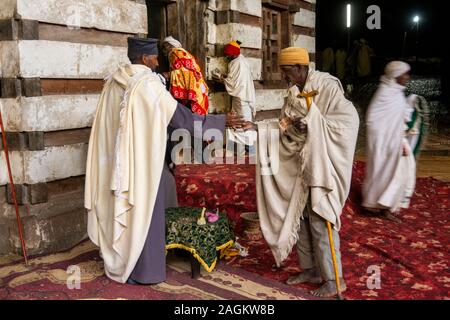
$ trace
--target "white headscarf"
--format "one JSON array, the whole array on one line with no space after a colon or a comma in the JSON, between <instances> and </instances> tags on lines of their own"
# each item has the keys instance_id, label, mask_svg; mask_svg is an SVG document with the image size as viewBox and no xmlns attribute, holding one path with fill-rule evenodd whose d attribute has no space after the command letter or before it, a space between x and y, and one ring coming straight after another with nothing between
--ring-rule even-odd
<instances>
[{"instance_id":1,"label":"white headscarf","mask_svg":"<svg viewBox=\"0 0 450 320\"><path fill-rule=\"evenodd\" d=\"M400 61L390 61L386 66L384 70L384 74L380 79L381 83L383 83L389 86L404 89L405 87L397 83L396 78L404 74L409 71L411 69L410 65L404 62Z\"/></svg>"},{"instance_id":2,"label":"white headscarf","mask_svg":"<svg viewBox=\"0 0 450 320\"><path fill-rule=\"evenodd\" d=\"M177 40L171 36L166 37L163 41L163 43L167 42L168 43L175 47L176 48L182 48L182 44Z\"/></svg>"},{"instance_id":3,"label":"white headscarf","mask_svg":"<svg viewBox=\"0 0 450 320\"><path fill-rule=\"evenodd\" d=\"M385 68L384 73L386 77L395 79L396 78L404 74L409 71L411 69L410 65L404 62L400 61L393 61L389 63L388 63Z\"/></svg>"}]
</instances>

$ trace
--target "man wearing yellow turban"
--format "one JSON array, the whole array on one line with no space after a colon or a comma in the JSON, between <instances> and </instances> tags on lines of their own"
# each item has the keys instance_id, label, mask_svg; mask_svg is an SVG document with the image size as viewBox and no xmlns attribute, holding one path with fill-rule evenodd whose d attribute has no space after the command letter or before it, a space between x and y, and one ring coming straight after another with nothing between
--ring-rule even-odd
<instances>
[{"instance_id":1,"label":"man wearing yellow turban","mask_svg":"<svg viewBox=\"0 0 450 320\"><path fill-rule=\"evenodd\" d=\"M309 68L309 54L305 48L290 47L282 50L279 56L279 63L284 79L290 84L287 99L278 121L257 124L258 136L257 194L259 216L263 234L271 249L278 267L286 259L296 243L300 266L303 272L288 279L288 285L306 282L324 284L312 293L317 296L330 297L336 294L336 280L327 229L327 220L333 227L332 234L336 256L336 261L342 293L346 288L342 273L339 244L340 215L349 192L353 159L359 125L359 117L352 103L345 98L343 89L339 80L327 73L315 71Z\"/></svg>"}]
</instances>

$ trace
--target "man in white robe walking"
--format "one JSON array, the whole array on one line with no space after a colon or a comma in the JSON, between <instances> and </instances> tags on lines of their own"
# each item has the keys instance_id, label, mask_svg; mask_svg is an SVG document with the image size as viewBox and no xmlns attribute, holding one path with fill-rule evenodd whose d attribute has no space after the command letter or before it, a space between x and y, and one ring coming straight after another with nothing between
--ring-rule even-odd
<instances>
[{"instance_id":1,"label":"man in white robe walking","mask_svg":"<svg viewBox=\"0 0 450 320\"><path fill-rule=\"evenodd\" d=\"M410 78L409 74L410 66L406 63L399 61L391 61L385 68L385 74L381 77L379 87L374 95L368 108L366 116L367 134L367 161L366 174L363 186L363 207L370 212L379 212L392 221L401 222L395 214L402 208L408 208L410 199L414 191L416 174L415 158L406 136L406 126L413 110L412 106L416 99L415 95L406 98L404 93L406 85Z\"/></svg>"}]
</instances>

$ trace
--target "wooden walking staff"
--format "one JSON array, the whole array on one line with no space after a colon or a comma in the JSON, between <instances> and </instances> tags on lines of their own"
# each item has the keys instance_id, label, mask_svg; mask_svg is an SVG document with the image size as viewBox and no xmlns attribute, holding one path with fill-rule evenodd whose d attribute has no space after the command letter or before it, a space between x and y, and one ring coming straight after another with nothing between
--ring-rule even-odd
<instances>
[{"instance_id":1,"label":"wooden walking staff","mask_svg":"<svg viewBox=\"0 0 450 320\"><path fill-rule=\"evenodd\" d=\"M10 182L12 190L12 195L14 203L17 221L18 229L19 236L24 257L25 265L28 265L28 262L25 242L24 240L22 224L19 212L19 210L13 177L9 158L8 145L7 147L6 135L3 123L1 109L0 111L0 125L2 137L4 151L7 168Z\"/></svg>"},{"instance_id":2,"label":"wooden walking staff","mask_svg":"<svg viewBox=\"0 0 450 320\"><path fill-rule=\"evenodd\" d=\"M332 233L331 223L330 222L326 220L326 223L328 234L333 265L335 276L337 293L337 297L339 300L343 300L343 297L341 293L340 282L339 273L336 256L334 243ZM314 90L308 93L301 93L297 96L299 97L303 97L306 99L307 105L308 112L312 104L312 98L317 95L318 95L318 90Z\"/></svg>"}]
</instances>

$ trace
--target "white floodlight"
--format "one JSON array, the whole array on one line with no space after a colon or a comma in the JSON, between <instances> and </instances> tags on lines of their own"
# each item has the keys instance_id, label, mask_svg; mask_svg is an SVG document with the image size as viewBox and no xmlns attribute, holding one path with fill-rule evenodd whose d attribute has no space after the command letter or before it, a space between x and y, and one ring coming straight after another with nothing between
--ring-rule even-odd
<instances>
[{"instance_id":1,"label":"white floodlight","mask_svg":"<svg viewBox=\"0 0 450 320\"><path fill-rule=\"evenodd\" d=\"M350 28L351 26L351 4L347 4L347 25L346 23L347 28Z\"/></svg>"}]
</instances>

